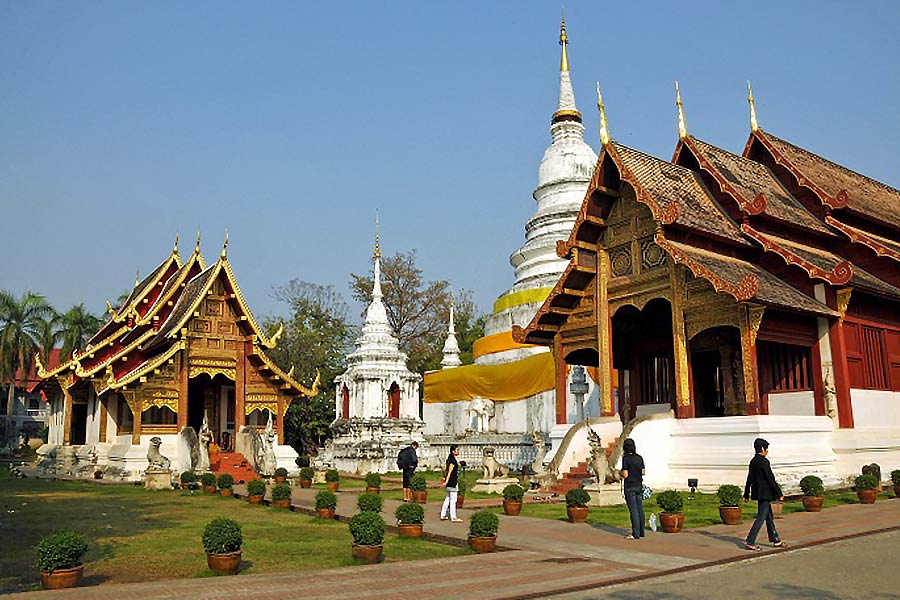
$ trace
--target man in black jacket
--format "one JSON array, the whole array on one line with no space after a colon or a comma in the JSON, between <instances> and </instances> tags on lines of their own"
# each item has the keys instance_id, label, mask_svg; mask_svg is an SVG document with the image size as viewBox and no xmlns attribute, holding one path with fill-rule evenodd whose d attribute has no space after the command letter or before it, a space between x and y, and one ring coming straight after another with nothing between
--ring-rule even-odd
<instances>
[{"instance_id":1,"label":"man in black jacket","mask_svg":"<svg viewBox=\"0 0 900 600\"><path fill-rule=\"evenodd\" d=\"M416 469L418 464L418 460L416 450L419 446L417 442L413 441L410 445L399 452L397 460L397 464L402 473L403 481L402 485L403 491L403 502L411 502L410 480Z\"/></svg>"},{"instance_id":2,"label":"man in black jacket","mask_svg":"<svg viewBox=\"0 0 900 600\"><path fill-rule=\"evenodd\" d=\"M749 550L760 551L761 547L756 544L757 536L764 521L766 525L769 541L776 547L784 547L785 543L780 539L774 523L774 516L771 509L771 503L775 500L783 501L783 495L780 487L776 481L767 457L769 444L764 438L757 438L754 442L755 455L750 462L744 493L744 502L751 498L758 501L758 510L756 518L746 538L745 547Z\"/></svg>"}]
</instances>

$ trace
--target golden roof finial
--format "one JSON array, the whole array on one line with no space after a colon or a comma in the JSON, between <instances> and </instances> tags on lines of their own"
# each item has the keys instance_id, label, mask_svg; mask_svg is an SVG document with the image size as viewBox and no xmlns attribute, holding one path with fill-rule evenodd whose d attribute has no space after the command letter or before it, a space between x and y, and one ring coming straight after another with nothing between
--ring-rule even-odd
<instances>
[{"instance_id":1,"label":"golden roof finial","mask_svg":"<svg viewBox=\"0 0 900 600\"><path fill-rule=\"evenodd\" d=\"M748 100L750 108L750 114L751 132L757 132L759 128L756 114L753 94L751 84L749 79L747 83L748 91Z\"/></svg>"},{"instance_id":2,"label":"golden roof finial","mask_svg":"<svg viewBox=\"0 0 900 600\"><path fill-rule=\"evenodd\" d=\"M173 250L173 254L178 254L179 236L177 232L176 235Z\"/></svg>"},{"instance_id":3,"label":"golden roof finial","mask_svg":"<svg viewBox=\"0 0 900 600\"><path fill-rule=\"evenodd\" d=\"M560 71L569 71L569 65L567 53L567 46L568 40L566 32L564 9L563 11L560 33L559 42L562 47L561 61L560 66Z\"/></svg>"},{"instance_id":4,"label":"golden roof finial","mask_svg":"<svg viewBox=\"0 0 900 600\"><path fill-rule=\"evenodd\" d=\"M135 287L137 287L138 286L140 282L139 269L136 270Z\"/></svg>"},{"instance_id":5,"label":"golden roof finial","mask_svg":"<svg viewBox=\"0 0 900 600\"><path fill-rule=\"evenodd\" d=\"M609 143L610 138L607 126L607 122L604 105L603 103L601 89L598 81L596 85L597 93L597 103L600 115L600 123L599 136L602 144L605 146Z\"/></svg>"},{"instance_id":6,"label":"golden roof finial","mask_svg":"<svg viewBox=\"0 0 900 600\"><path fill-rule=\"evenodd\" d=\"M378 211L376 208L375 223L375 239L374 254L374 258L380 259L381 255L380 248L380 244L378 226L379 224Z\"/></svg>"},{"instance_id":7,"label":"golden roof finial","mask_svg":"<svg viewBox=\"0 0 900 600\"><path fill-rule=\"evenodd\" d=\"M200 252L201 232L199 228L198 228L197 232L195 248L195 253L199 253Z\"/></svg>"},{"instance_id":8,"label":"golden roof finial","mask_svg":"<svg viewBox=\"0 0 900 600\"><path fill-rule=\"evenodd\" d=\"M684 139L687 135L687 131L683 107L678 81L675 81L676 97L676 101L678 112L678 121L679 139Z\"/></svg>"},{"instance_id":9,"label":"golden roof finial","mask_svg":"<svg viewBox=\"0 0 900 600\"><path fill-rule=\"evenodd\" d=\"M221 258L224 258L223 259L227 258L227 249L229 241L228 231L226 227L225 233L225 237L221 253Z\"/></svg>"},{"instance_id":10,"label":"golden roof finial","mask_svg":"<svg viewBox=\"0 0 900 600\"><path fill-rule=\"evenodd\" d=\"M112 306L108 298L106 301L107 312L111 315L115 315L115 310Z\"/></svg>"}]
</instances>

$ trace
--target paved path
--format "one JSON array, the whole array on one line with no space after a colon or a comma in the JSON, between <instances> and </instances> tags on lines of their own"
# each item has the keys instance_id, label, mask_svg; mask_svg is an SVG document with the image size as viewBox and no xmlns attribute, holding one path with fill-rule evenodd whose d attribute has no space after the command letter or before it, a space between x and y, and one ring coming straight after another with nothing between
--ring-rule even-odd
<instances>
[{"instance_id":1,"label":"paved path","mask_svg":"<svg viewBox=\"0 0 900 600\"><path fill-rule=\"evenodd\" d=\"M215 599L250 593L255 600L294 598L363 598L367 599L440 598L482 598L487 599L538 598L685 572L761 557L741 549L748 522L740 526L719 525L669 534L650 532L644 540L624 541L624 530L544 519L502 516L498 543L508 550L490 555L470 555L460 557L299 572L99 586L58 592L30 592L27 598L98 599ZM779 520L779 532L792 546L787 550L766 549L761 555L789 552L839 539L849 539L875 531L900 531L900 499L880 500L874 505L846 505L815 513L793 513ZM443 541L465 544L467 524L438 521L439 503L426 505L426 533ZM293 497L294 510L311 512L316 490L295 489ZM345 518L355 513L356 493L340 493L337 513ZM383 511L390 523L397 501L387 500ZM459 515L467 521L471 511L462 509Z\"/></svg>"}]
</instances>

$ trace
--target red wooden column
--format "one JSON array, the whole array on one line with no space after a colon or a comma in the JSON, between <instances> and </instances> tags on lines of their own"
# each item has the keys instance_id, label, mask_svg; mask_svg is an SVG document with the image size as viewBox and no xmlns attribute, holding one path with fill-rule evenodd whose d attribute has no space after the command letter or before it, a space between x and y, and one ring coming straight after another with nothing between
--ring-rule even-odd
<instances>
[{"instance_id":1,"label":"red wooden column","mask_svg":"<svg viewBox=\"0 0 900 600\"><path fill-rule=\"evenodd\" d=\"M246 382L247 346L250 342L244 341L240 346L237 358L235 377L235 417L234 421L235 433L236 435L246 423L245 405L246 399Z\"/></svg>"},{"instance_id":2,"label":"red wooden column","mask_svg":"<svg viewBox=\"0 0 900 600\"><path fill-rule=\"evenodd\" d=\"M62 389L64 396L64 444L70 444L71 442L73 398L68 388L67 382L62 382Z\"/></svg>"},{"instance_id":3,"label":"red wooden column","mask_svg":"<svg viewBox=\"0 0 900 600\"><path fill-rule=\"evenodd\" d=\"M758 306L748 305L740 305L739 310L740 330L745 401L748 415L766 414L760 405L759 380L756 346L757 333L763 317L764 309Z\"/></svg>"},{"instance_id":4,"label":"red wooden column","mask_svg":"<svg viewBox=\"0 0 900 600\"><path fill-rule=\"evenodd\" d=\"M561 334L557 333L554 337L553 354L556 372L556 424L567 424L567 390L566 386L567 378L567 367L563 355L561 339Z\"/></svg>"},{"instance_id":5,"label":"red wooden column","mask_svg":"<svg viewBox=\"0 0 900 600\"><path fill-rule=\"evenodd\" d=\"M179 367L178 378L179 383L178 402L177 427L179 431L188 426L189 402L189 369L187 355L187 349L182 349L179 354L180 358L178 362Z\"/></svg>"},{"instance_id":6,"label":"red wooden column","mask_svg":"<svg viewBox=\"0 0 900 600\"><path fill-rule=\"evenodd\" d=\"M277 403L276 426L276 430L279 444L284 444L284 418L289 402L284 395L279 394Z\"/></svg>"},{"instance_id":7,"label":"red wooden column","mask_svg":"<svg viewBox=\"0 0 900 600\"><path fill-rule=\"evenodd\" d=\"M838 414L839 428L854 428L854 423L850 393L850 387L849 372L846 353L846 334L842 318L833 320L829 327L829 338L832 356L836 399Z\"/></svg>"}]
</instances>

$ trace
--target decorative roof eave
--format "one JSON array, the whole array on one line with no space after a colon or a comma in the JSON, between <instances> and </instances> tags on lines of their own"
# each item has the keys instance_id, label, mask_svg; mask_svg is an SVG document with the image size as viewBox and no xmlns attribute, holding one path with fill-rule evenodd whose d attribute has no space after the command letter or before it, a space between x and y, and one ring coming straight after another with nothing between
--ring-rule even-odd
<instances>
[{"instance_id":1,"label":"decorative roof eave","mask_svg":"<svg viewBox=\"0 0 900 600\"><path fill-rule=\"evenodd\" d=\"M703 152L695 143L692 134L680 141L672 161L675 162L683 147L687 147L703 169L713 177L722 192L729 194L738 203L740 210L748 215L758 215L766 211L768 204L764 194L760 193L750 200L736 190L721 173L717 168L713 167Z\"/></svg>"},{"instance_id":2,"label":"decorative roof eave","mask_svg":"<svg viewBox=\"0 0 900 600\"><path fill-rule=\"evenodd\" d=\"M674 246L666 239L662 231L658 229L654 238L655 243L665 250L676 263L684 265L697 277L704 279L712 285L717 292L729 293L736 301L745 301L754 298L759 291L759 281L755 275L749 274L742 278L736 285L730 284L714 272Z\"/></svg>"},{"instance_id":3,"label":"decorative roof eave","mask_svg":"<svg viewBox=\"0 0 900 600\"><path fill-rule=\"evenodd\" d=\"M570 261L543 303L539 308L530 322L525 328L515 325L511 328L513 340L519 343L540 343L527 340L538 331L544 331L548 334L557 332L557 327L553 325L553 332L548 330L546 325L539 323L542 317L556 312L551 304L556 297L563 296L583 297L583 294L576 292L584 292L584 289L576 290L566 287L566 282L570 273L575 269L576 256ZM561 315L564 319L567 315Z\"/></svg>"},{"instance_id":4,"label":"decorative roof eave","mask_svg":"<svg viewBox=\"0 0 900 600\"><path fill-rule=\"evenodd\" d=\"M167 303L177 294L183 290L183 285L187 280L193 263L197 264L201 272L205 269L205 262L197 247L187 261L180 266L177 274L177 278L164 294L159 297L144 317L135 321L135 325L144 326L150 324L152 320Z\"/></svg>"},{"instance_id":5,"label":"decorative roof eave","mask_svg":"<svg viewBox=\"0 0 900 600\"><path fill-rule=\"evenodd\" d=\"M877 255L889 258L900 263L900 252L895 250L880 242L875 236L851 226L845 224L835 218L831 215L825 215L825 222L829 225L840 231L848 237L852 242L862 244L874 251Z\"/></svg>"},{"instance_id":6,"label":"decorative roof eave","mask_svg":"<svg viewBox=\"0 0 900 600\"><path fill-rule=\"evenodd\" d=\"M86 355L91 355L110 344L130 330L129 326L122 326L114 332L109 335L97 344L80 352L75 351L70 359L49 370L45 369L42 361L38 361L38 368L37 373L40 378L47 378L52 377L68 369L75 370L80 369L80 359Z\"/></svg>"},{"instance_id":7,"label":"decorative roof eave","mask_svg":"<svg viewBox=\"0 0 900 600\"><path fill-rule=\"evenodd\" d=\"M157 368L175 355L175 353L186 348L186 342L183 340L175 344L166 351L159 355L144 362L133 370L116 380L109 366L107 368L109 375L105 382L107 386L97 393L98 397L106 392L120 389L144 376L148 373Z\"/></svg>"},{"instance_id":8,"label":"decorative roof eave","mask_svg":"<svg viewBox=\"0 0 900 600\"><path fill-rule=\"evenodd\" d=\"M621 179L631 185L634 189L638 200L650 208L652 214L655 220L663 225L668 225L676 222L680 213L680 208L676 202L672 202L665 208L661 207L651 198L644 188L640 181L627 167L615 149L616 143L610 143L604 148L609 154L617 168Z\"/></svg>"},{"instance_id":9,"label":"decorative roof eave","mask_svg":"<svg viewBox=\"0 0 900 600\"><path fill-rule=\"evenodd\" d=\"M110 320L98 331L102 331L104 327L110 323L120 323L132 317L136 320L141 318L137 308L147 295L160 284L173 262L177 269L181 268L183 264L178 253L176 240L176 245L165 260L142 282L137 282L134 288L141 287L141 291L133 297L129 297L118 309L113 309L107 300L107 308L111 315Z\"/></svg>"},{"instance_id":10,"label":"decorative roof eave","mask_svg":"<svg viewBox=\"0 0 900 600\"><path fill-rule=\"evenodd\" d=\"M288 374L275 364L265 353L258 342L253 343L257 348L256 356L262 361L265 366L292 388L299 394L309 398L317 396L320 382L320 373L318 369L316 371L316 377L311 388L307 388L293 378L293 367Z\"/></svg>"},{"instance_id":11,"label":"decorative roof eave","mask_svg":"<svg viewBox=\"0 0 900 600\"><path fill-rule=\"evenodd\" d=\"M77 362L76 369L76 374L80 377L91 377L99 371L122 357L127 355L149 339L156 333L150 328L129 345L122 348L107 358L93 366L86 369L83 368L80 362Z\"/></svg>"},{"instance_id":12,"label":"decorative roof eave","mask_svg":"<svg viewBox=\"0 0 900 600\"><path fill-rule=\"evenodd\" d=\"M843 285L848 283L854 275L854 268L848 261L843 260L838 263L829 271L820 268L795 253L789 248L779 244L764 234L756 230L748 224L744 223L740 226L743 232L763 246L764 250L775 254L784 260L787 265L795 265L803 269L810 278L823 280L833 285Z\"/></svg>"}]
</instances>

